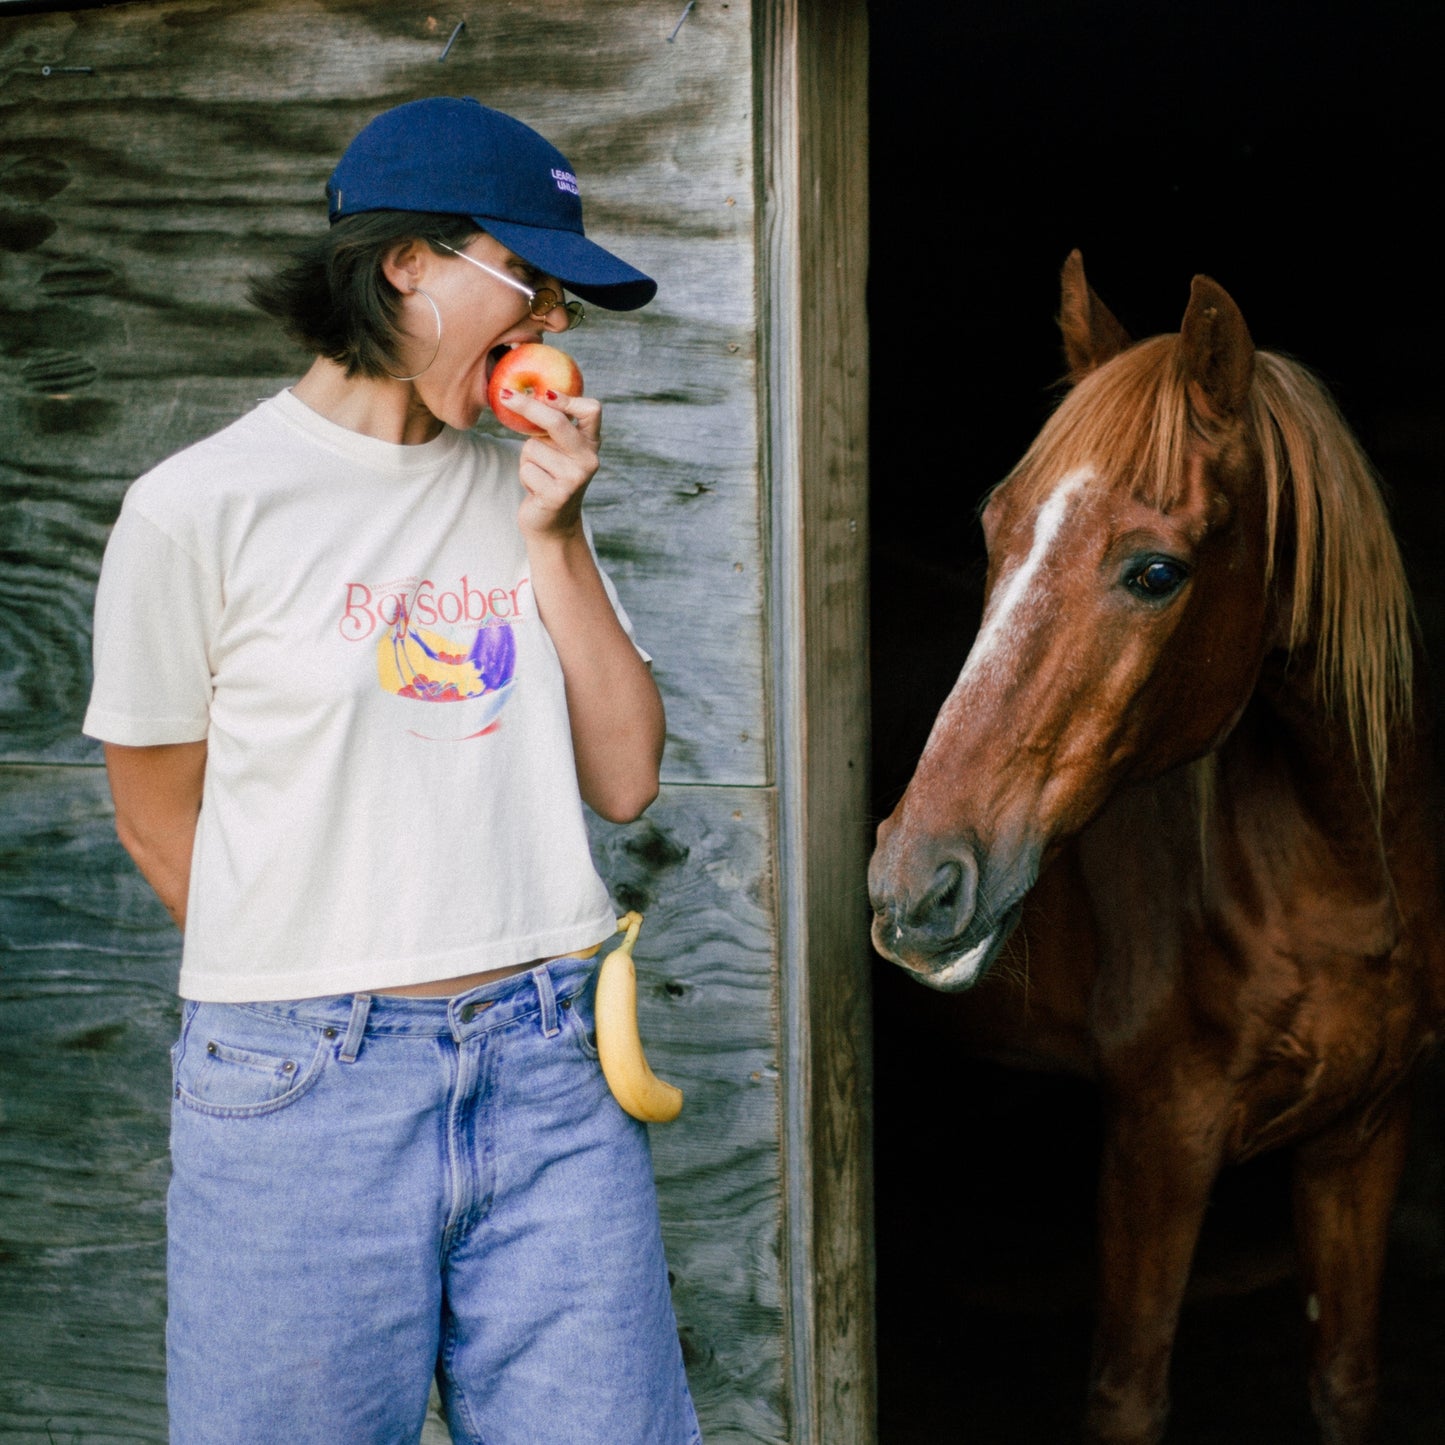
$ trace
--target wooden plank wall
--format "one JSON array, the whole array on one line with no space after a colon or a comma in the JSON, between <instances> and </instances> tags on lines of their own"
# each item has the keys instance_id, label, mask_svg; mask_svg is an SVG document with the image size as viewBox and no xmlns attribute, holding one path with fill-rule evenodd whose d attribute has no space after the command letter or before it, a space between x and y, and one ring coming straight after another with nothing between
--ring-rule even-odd
<instances>
[{"instance_id":1,"label":"wooden plank wall","mask_svg":"<svg viewBox=\"0 0 1445 1445\"><path fill-rule=\"evenodd\" d=\"M657 1069L689 1094L682 1121L653 1135L675 1294L689 1367L708 1443L869 1438L871 1353L858 1243L867 1178L856 1050L867 1051L853 980L834 1001L808 995L808 956L787 954L777 877L780 805L767 615L771 568L760 339L805 276L761 296L757 275L808 202L795 177L768 200L783 229L759 238L760 145L789 144L803 75L817 116L828 76L797 64L809 32L790 2L780 30L743 0L679 0L500 0L432 6L383 0L141 0L132 4L0 18L0 950L0 1437L37 1444L164 1439L161 1329L167 1081L177 939L114 842L97 749L77 734L88 686L89 613L101 549L127 483L148 466L287 384L305 363L244 300L244 280L325 219L321 186L346 140L376 111L425 94L469 94L530 121L569 155L582 179L589 229L660 279L659 300L640 315L600 316L567 342L607 409L605 461L590 503L601 552L656 662L670 718L663 798L638 825L594 830L599 861L620 903L644 909L642 1019ZM817 1193L836 1255L856 1276L806 1327L809 1378L798 1373L790 1332L813 1295L812 1198L788 1218L782 1150L784 1063L812 1098L814 1055L849 1035L853 1045L817 1083L829 1100L799 1127L826 1123L830 1184ZM847 1374L856 1428L818 1436L817 1375L823 1366ZM843 491L827 502L817 545L834 550L861 464L855 417ZM812 653L816 669L862 666L862 633ZM840 476L823 421L808 428L809 467ZM853 103L861 105L856 4L845 51ZM844 568L861 577L861 542L847 536ZM809 1004L823 1008L816 1038L797 1027ZM787 959L790 1034L784 1039L780 987ZM831 1349L839 1310L846 1349Z\"/></svg>"}]
</instances>

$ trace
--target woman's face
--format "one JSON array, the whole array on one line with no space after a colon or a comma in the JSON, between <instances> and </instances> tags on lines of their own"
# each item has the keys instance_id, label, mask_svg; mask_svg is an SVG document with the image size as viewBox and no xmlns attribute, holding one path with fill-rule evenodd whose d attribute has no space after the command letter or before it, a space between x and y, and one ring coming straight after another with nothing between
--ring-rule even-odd
<instances>
[{"instance_id":1,"label":"woman's face","mask_svg":"<svg viewBox=\"0 0 1445 1445\"><path fill-rule=\"evenodd\" d=\"M486 406L486 386L493 366L504 350L521 343L539 341L545 331L566 329L565 313L559 308L542 321L530 315L528 297L464 259L468 255L534 291L546 286L561 296L563 285L528 264L491 236L480 235L460 249L464 255L439 255L422 243L415 243L401 274L392 279L404 293L417 287L429 294L441 318L441 341L437 343L437 318L423 294L404 294L402 313L401 376L420 372L410 383L415 401L435 418L461 430L475 425Z\"/></svg>"}]
</instances>

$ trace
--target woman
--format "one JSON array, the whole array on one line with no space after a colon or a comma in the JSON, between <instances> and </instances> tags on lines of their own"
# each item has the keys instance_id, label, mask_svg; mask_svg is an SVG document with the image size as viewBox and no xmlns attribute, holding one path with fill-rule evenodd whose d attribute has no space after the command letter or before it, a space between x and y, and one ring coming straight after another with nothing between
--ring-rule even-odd
<instances>
[{"instance_id":1,"label":"woman","mask_svg":"<svg viewBox=\"0 0 1445 1445\"><path fill-rule=\"evenodd\" d=\"M614 822L635 818L656 795L664 725L658 691L583 526L582 497L596 469L601 406L589 397L508 398L543 433L519 446L472 433L498 356L580 319L562 289L616 310L645 305L656 284L585 238L576 180L562 155L522 123L467 99L405 104L374 119L350 145L328 184L332 227L254 295L317 355L303 379L229 427L163 463L132 486L108 547L97 598L94 690L84 729L104 741L120 839L184 932L168 1208L168 1382L172 1440L183 1445L416 1441L435 1374L459 1444L683 1445L698 1438L669 1299L645 1132L606 1093L591 1033L592 955L616 916L588 853L581 800Z\"/></svg>"}]
</instances>

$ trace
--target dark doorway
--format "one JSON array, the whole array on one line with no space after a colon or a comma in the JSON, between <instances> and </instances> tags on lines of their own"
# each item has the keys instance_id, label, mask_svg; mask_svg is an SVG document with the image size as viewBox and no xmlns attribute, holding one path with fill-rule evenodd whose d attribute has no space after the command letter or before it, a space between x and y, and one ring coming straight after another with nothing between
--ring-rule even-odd
<instances>
[{"instance_id":1,"label":"dark doorway","mask_svg":"<svg viewBox=\"0 0 1445 1445\"><path fill-rule=\"evenodd\" d=\"M974 508L1026 447L1052 404L1062 364L1055 325L1058 267L1079 246L1094 287L1135 336L1177 329L1194 273L1212 274L1238 301L1258 343L1300 357L1325 377L1387 482L1436 675L1445 667L1445 575L1436 560L1445 538L1445 412L1436 378L1437 199L1444 127L1438 96L1445 12L1429 4L1222 3L1160 7L1135 0L893 7L875 0L871 10L873 621L875 813L884 817L896 801L975 630L983 557ZM1087 1086L938 1056L918 1032L905 979L877 964L877 1176L881 1445L1048 1445L1076 1438L1089 1348L1095 1105ZM1176 1350L1171 1445L1306 1445L1315 1440L1306 1404L1283 1160L1268 1158L1220 1182ZM1445 1407L1436 1385L1445 1350L1445 1189L1439 1125L1445 1114L1445 1071L1437 1064L1424 1080L1414 1151L1397 1219L1386 1311L1381 1440L1403 1445L1445 1439Z\"/></svg>"}]
</instances>

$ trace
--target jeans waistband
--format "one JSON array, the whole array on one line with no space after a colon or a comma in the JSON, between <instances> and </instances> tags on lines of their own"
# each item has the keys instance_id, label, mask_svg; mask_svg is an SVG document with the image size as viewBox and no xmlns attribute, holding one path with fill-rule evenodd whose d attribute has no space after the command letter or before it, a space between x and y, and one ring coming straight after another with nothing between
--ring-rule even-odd
<instances>
[{"instance_id":1,"label":"jeans waistband","mask_svg":"<svg viewBox=\"0 0 1445 1445\"><path fill-rule=\"evenodd\" d=\"M429 998L384 994L348 994L292 1001L245 1003L231 1006L276 1019L338 1031L344 1034L446 1036L462 1039L538 1016L545 1033L556 1031L555 1011L589 988L597 967L596 957L565 956L453 996ZM345 1048L349 1053L360 1038L346 1037Z\"/></svg>"}]
</instances>

